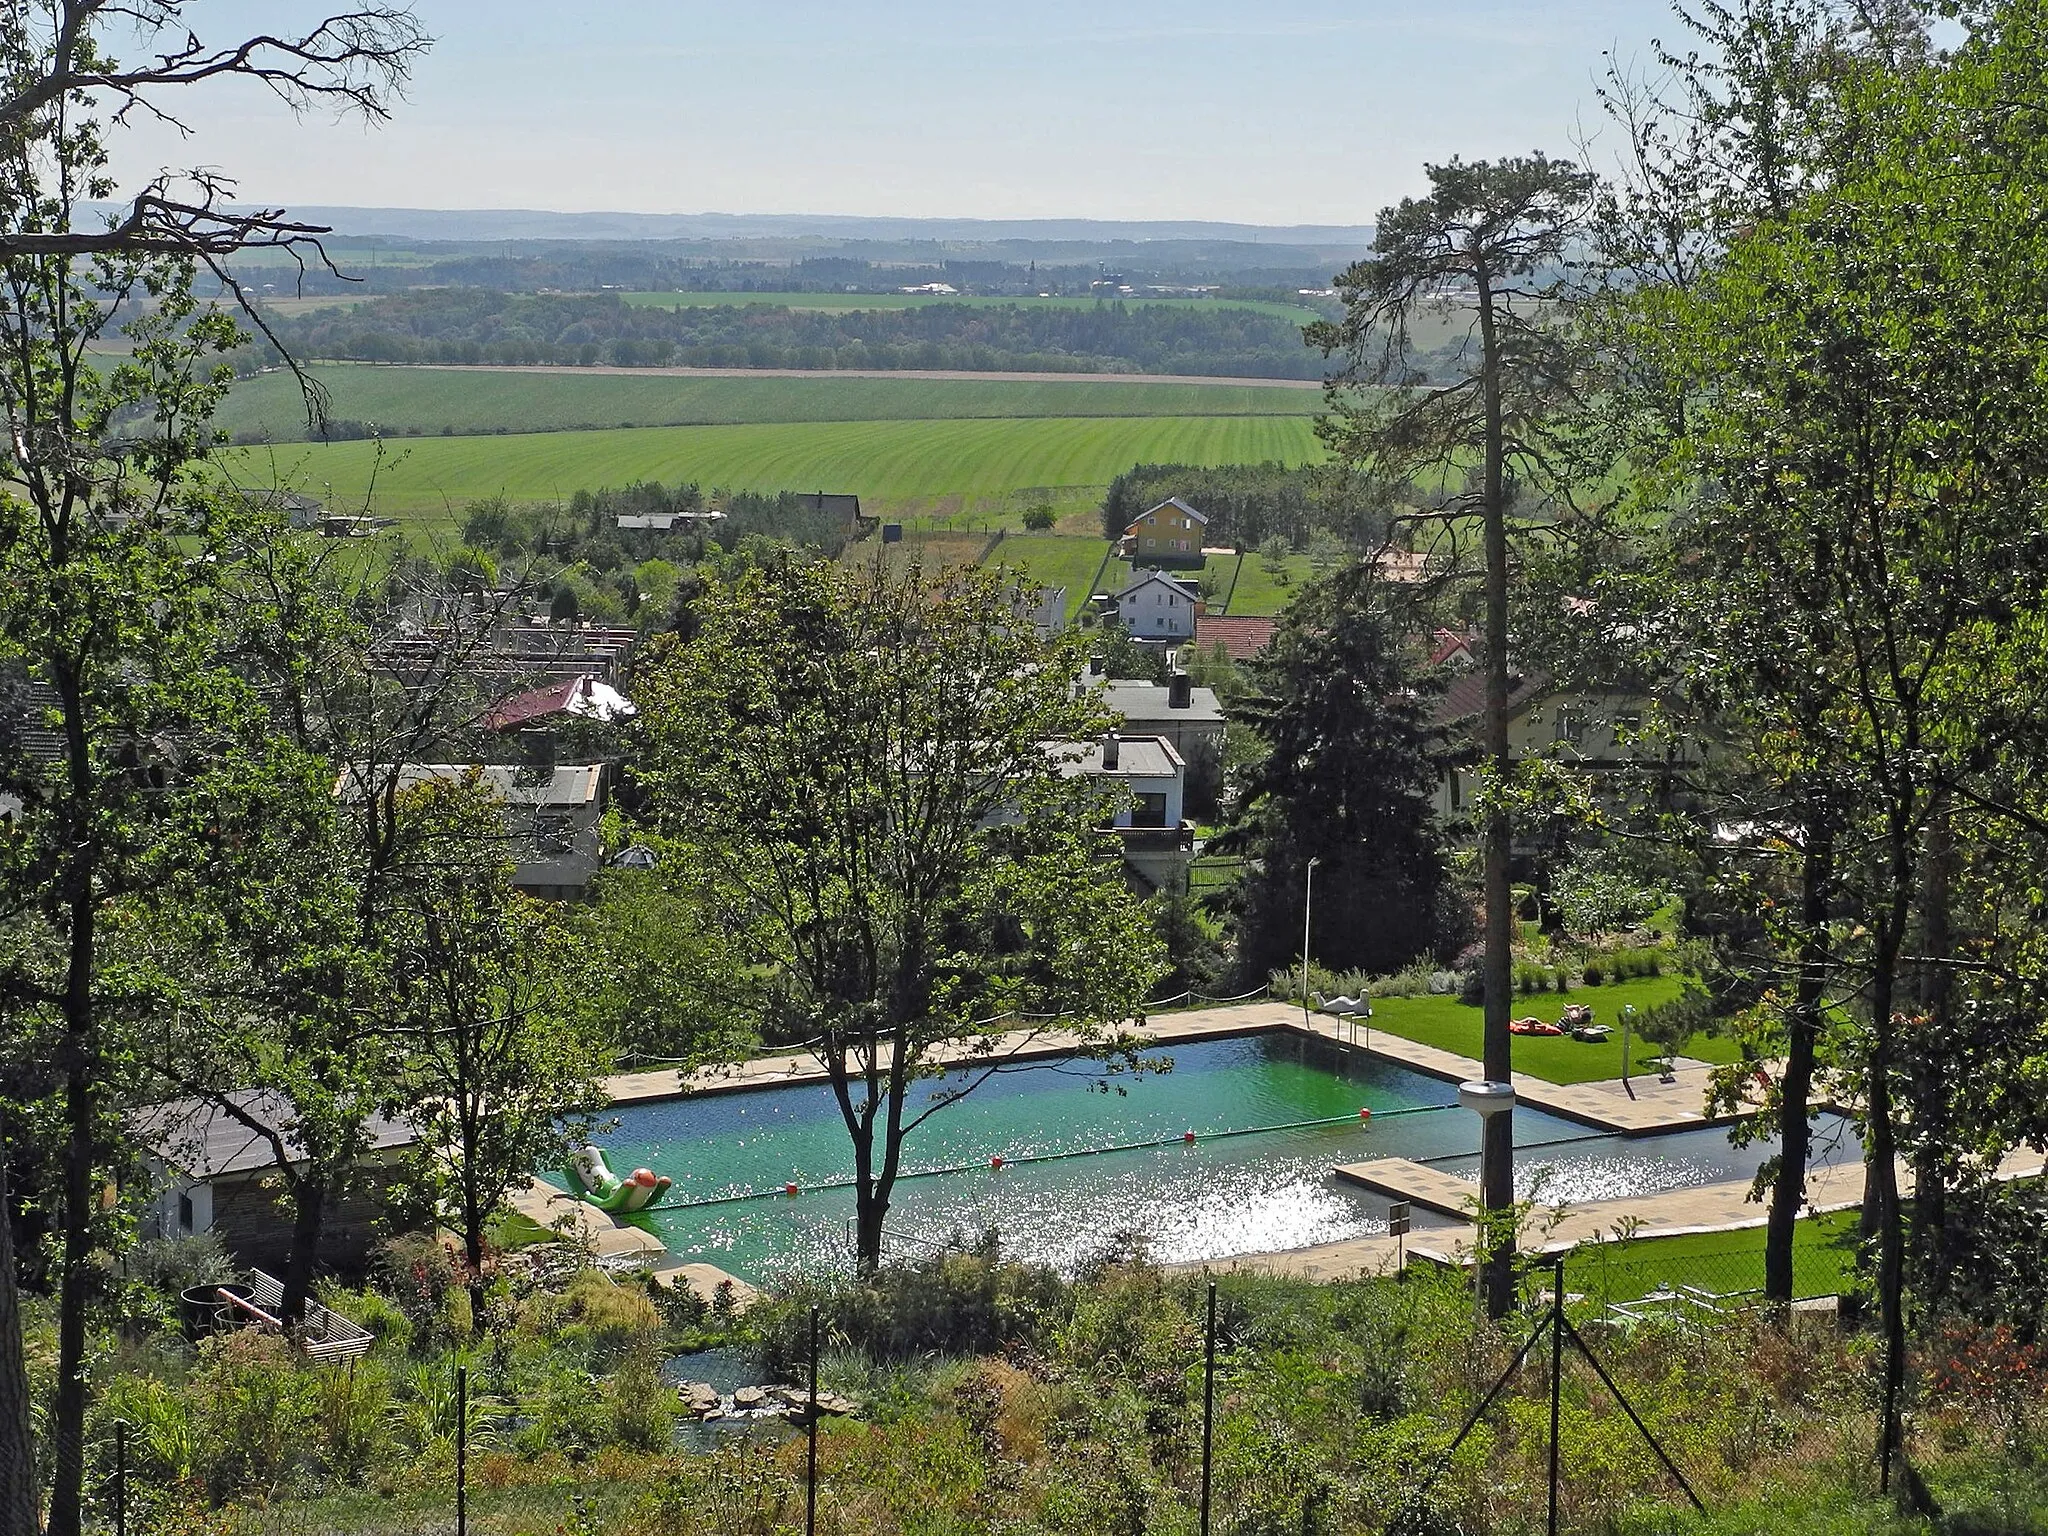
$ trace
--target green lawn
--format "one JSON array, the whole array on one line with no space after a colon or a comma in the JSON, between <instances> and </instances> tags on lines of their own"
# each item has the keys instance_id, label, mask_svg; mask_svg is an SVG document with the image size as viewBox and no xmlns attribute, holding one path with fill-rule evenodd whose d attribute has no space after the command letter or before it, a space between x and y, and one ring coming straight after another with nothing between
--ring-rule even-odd
<instances>
[{"instance_id":1,"label":"green lawn","mask_svg":"<svg viewBox=\"0 0 2048 1536\"><path fill-rule=\"evenodd\" d=\"M1617 1026L1617 1033L1605 1043L1579 1042L1568 1037L1518 1036L1513 1041L1514 1069L1546 1081L1563 1084L1619 1078L1621 1069L1620 1009L1631 1003L1640 1012L1678 997L1683 982L1677 977L1663 975L1564 992L1516 996L1512 1015L1555 1022L1566 1005L1582 1003L1593 1007L1596 1022ZM1375 998L1372 1028L1479 1060L1483 1047L1483 1013L1479 1007L1465 1005L1450 997ZM1689 1041L1680 1054L1719 1064L1740 1059L1735 1042L1724 1037L1699 1035ZM1651 1058L1653 1050L1637 1040L1632 1053L1632 1071Z\"/></svg>"},{"instance_id":2,"label":"green lawn","mask_svg":"<svg viewBox=\"0 0 2048 1536\"><path fill-rule=\"evenodd\" d=\"M1718 1232L1687 1234L1581 1246L1567 1265L1567 1289L1607 1303L1633 1301L1657 1291L1687 1287L1723 1296L1762 1290L1764 1230L1759 1226ZM1848 1210L1800 1220L1794 1229L1794 1292L1800 1298L1843 1294L1856 1284L1855 1247L1858 1229L1858 1213Z\"/></svg>"},{"instance_id":3,"label":"green lawn","mask_svg":"<svg viewBox=\"0 0 2048 1536\"><path fill-rule=\"evenodd\" d=\"M639 307L670 309L764 305L790 309L842 311L905 309L942 304L990 307L1090 309L1116 301L1083 296L1021 297L959 296L891 293L798 293L672 292L630 292L619 295L624 302ZM1305 324L1322 317L1311 307L1270 300L1175 297L1127 297L1120 301L1127 307L1168 307L1192 309L1237 308L1273 315Z\"/></svg>"},{"instance_id":4,"label":"green lawn","mask_svg":"<svg viewBox=\"0 0 2048 1536\"><path fill-rule=\"evenodd\" d=\"M634 480L693 481L715 489L853 491L876 513L958 512L976 504L1004 514L1037 496L1063 503L1099 495L1113 477L1137 462L1242 463L1273 459L1299 463L1318 452L1307 417L1270 416L845 422L725 425L414 439L386 445L382 465L373 443L293 444L223 453L222 461L242 483L281 483L329 497L334 505L398 515L423 528L449 529L469 500L501 494L521 503L565 499L578 488L623 485ZM449 388L465 387L466 376L449 375Z\"/></svg>"},{"instance_id":5,"label":"green lawn","mask_svg":"<svg viewBox=\"0 0 2048 1536\"><path fill-rule=\"evenodd\" d=\"M801 377L574 370L494 370L323 363L311 370L330 394L334 419L374 422L386 437L688 425L1006 418L1313 416L1321 402L1316 390L1234 384L1127 383L1088 375L1058 380L841 376L826 372ZM281 370L236 383L215 419L230 435L263 432L273 441L300 441L307 432L297 381Z\"/></svg>"},{"instance_id":6,"label":"green lawn","mask_svg":"<svg viewBox=\"0 0 2048 1536\"><path fill-rule=\"evenodd\" d=\"M1225 610L1231 616L1273 616L1279 614L1301 590L1315 579L1315 574L1306 555L1289 556L1285 564L1286 580L1281 582L1268 573L1257 553L1247 553L1243 558Z\"/></svg>"},{"instance_id":7,"label":"green lawn","mask_svg":"<svg viewBox=\"0 0 2048 1536\"><path fill-rule=\"evenodd\" d=\"M1042 534L1013 534L999 544L987 563L1019 570L1039 584L1067 588L1066 616L1070 621L1089 596L1091 584L1108 547L1101 538Z\"/></svg>"}]
</instances>

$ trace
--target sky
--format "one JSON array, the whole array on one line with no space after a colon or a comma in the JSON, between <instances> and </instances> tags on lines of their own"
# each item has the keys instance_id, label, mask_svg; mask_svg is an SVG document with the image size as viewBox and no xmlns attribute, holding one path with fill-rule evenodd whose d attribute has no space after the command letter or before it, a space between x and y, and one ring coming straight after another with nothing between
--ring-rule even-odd
<instances>
[{"instance_id":1,"label":"sky","mask_svg":"<svg viewBox=\"0 0 2048 1536\"><path fill-rule=\"evenodd\" d=\"M1665 0L1048 0L1006 6L925 0L581 0L415 0L434 44L388 124L374 129L317 112L298 120L259 90L237 83L179 93L190 137L150 124L120 134L115 169L129 180L164 167L209 166L237 179L243 199L289 205L877 215L972 218L1208 219L1263 224L1368 224L1382 206L1423 188L1423 162L1543 150L1564 154L1599 117L1593 89L1606 52L1644 62L1652 38L1675 32ZM187 18L208 42L315 20L326 11L298 0L195 0Z\"/></svg>"}]
</instances>

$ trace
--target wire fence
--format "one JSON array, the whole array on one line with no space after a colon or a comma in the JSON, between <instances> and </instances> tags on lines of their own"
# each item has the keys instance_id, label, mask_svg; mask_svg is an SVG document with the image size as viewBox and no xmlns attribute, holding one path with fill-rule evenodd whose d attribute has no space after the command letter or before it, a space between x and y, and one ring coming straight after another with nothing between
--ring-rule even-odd
<instances>
[{"instance_id":1,"label":"wire fence","mask_svg":"<svg viewBox=\"0 0 2048 1536\"><path fill-rule=\"evenodd\" d=\"M1440 1529L1445 1510L1468 1493L1474 1465L1458 1449L1474 1433L1491 1449L1519 1442L1525 1472L1538 1467L1528 1498L1572 1511L1571 1478L1592 1476L1586 1454L1560 1456L1558 1447L1586 1434L1590 1403L1611 1421L1605 1447L1631 1435L1652 1481L1635 1494L1698 1504L1713 1485L1695 1442L1666 1443L1658 1436L1670 1417L1635 1404L1629 1383L1646 1381L1638 1330L1649 1330L1653 1353L1685 1341L1739 1349L1757 1330L1763 1302L1763 1228L1631 1237L1518 1255L1515 1306L1495 1325L1479 1324L1479 1277L1465 1252L1447 1262L1410 1256L1410 1267L1471 1288L1474 1377L1442 1409L1438 1432L1381 1468L1364 1532ZM610 1530L773 1532L862 1530L876 1491L848 1462L845 1435L820 1458L819 1336L815 1310L779 1405L713 1425L682 1423L669 1447L645 1446L661 1476L602 1460L584 1477L533 1482L513 1442L540 1407L479 1386L464 1364L448 1370L450 1452L440 1471L421 1476L375 1531L440 1536L508 1536ZM1237 1286L1257 1286L1256 1277L1175 1278L1192 1326L1180 1334L1182 1458L1171 1475L1186 1515L1162 1527L1199 1533L1247 1529L1240 1517L1264 1498L1261 1469L1226 1451L1247 1432L1246 1375L1264 1370ZM95 1529L123 1536L196 1529L151 1486L131 1487L130 1431L119 1425L101 1455ZM1808 1306L1858 1289L1852 1222L1805 1222L1793 1251L1794 1297ZM917 1265L954 1246L893 1227L884 1233L890 1257ZM1425 1294L1427 1274L1385 1275L1383 1283ZM312 1527L259 1523L239 1528L295 1536ZM1560 1401L1572 1403L1572 1416L1560 1424ZM1440 1481L1465 1482L1440 1494Z\"/></svg>"}]
</instances>

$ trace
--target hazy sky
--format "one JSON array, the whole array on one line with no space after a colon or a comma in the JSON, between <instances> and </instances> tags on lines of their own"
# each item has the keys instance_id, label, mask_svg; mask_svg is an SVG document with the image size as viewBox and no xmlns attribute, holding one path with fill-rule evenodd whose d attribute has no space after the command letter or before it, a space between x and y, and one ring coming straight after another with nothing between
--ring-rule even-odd
<instances>
[{"instance_id":1,"label":"hazy sky","mask_svg":"<svg viewBox=\"0 0 2048 1536\"><path fill-rule=\"evenodd\" d=\"M1358 223L1418 185L1423 160L1570 147L1575 125L1596 121L1591 88L1607 48L1641 59L1652 36L1673 32L1665 0L1039 0L1002 6L925 0L581 0L419 0L417 10L437 41L391 125L375 130L316 116L297 122L258 92L236 87L186 93L190 140L153 128L127 134L118 163L125 173L202 163L235 175L250 200L384 206L991 217L1205 218L1264 223ZM210 40L321 14L299 0L202 0L189 13Z\"/></svg>"}]
</instances>

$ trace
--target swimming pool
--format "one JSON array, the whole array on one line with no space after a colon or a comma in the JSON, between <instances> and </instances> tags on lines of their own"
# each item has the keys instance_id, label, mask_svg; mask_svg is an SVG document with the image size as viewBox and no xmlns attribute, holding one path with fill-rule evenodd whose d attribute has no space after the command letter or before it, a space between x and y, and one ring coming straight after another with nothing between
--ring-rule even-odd
<instances>
[{"instance_id":1,"label":"swimming pool","mask_svg":"<svg viewBox=\"0 0 2048 1536\"><path fill-rule=\"evenodd\" d=\"M898 1185L887 1224L897 1253L997 1229L1007 1254L1071 1268L1120 1232L1144 1233L1156 1258L1173 1263L1284 1249L1385 1232L1386 1201L1334 1179L1332 1165L1391 1155L1430 1161L1474 1177L1477 1118L1456 1107L1453 1085L1296 1035L1274 1033L1164 1047L1171 1071L1104 1080L1091 1062L1044 1062L1001 1073L912 1133ZM675 1180L665 1203L644 1218L673 1252L758 1280L791 1270L844 1265L850 1252L851 1189L830 1187L852 1175L850 1143L830 1088L821 1084L744 1091L621 1107L615 1128L600 1136L614 1168L651 1167ZM1750 1176L1771 1147L1732 1148L1721 1130L1624 1141L1524 1107L1515 1114L1519 1180L1526 1192L1540 1165L1554 1169L1544 1198L1580 1201ZM913 1089L912 1116L946 1086L944 1078Z\"/></svg>"}]
</instances>

